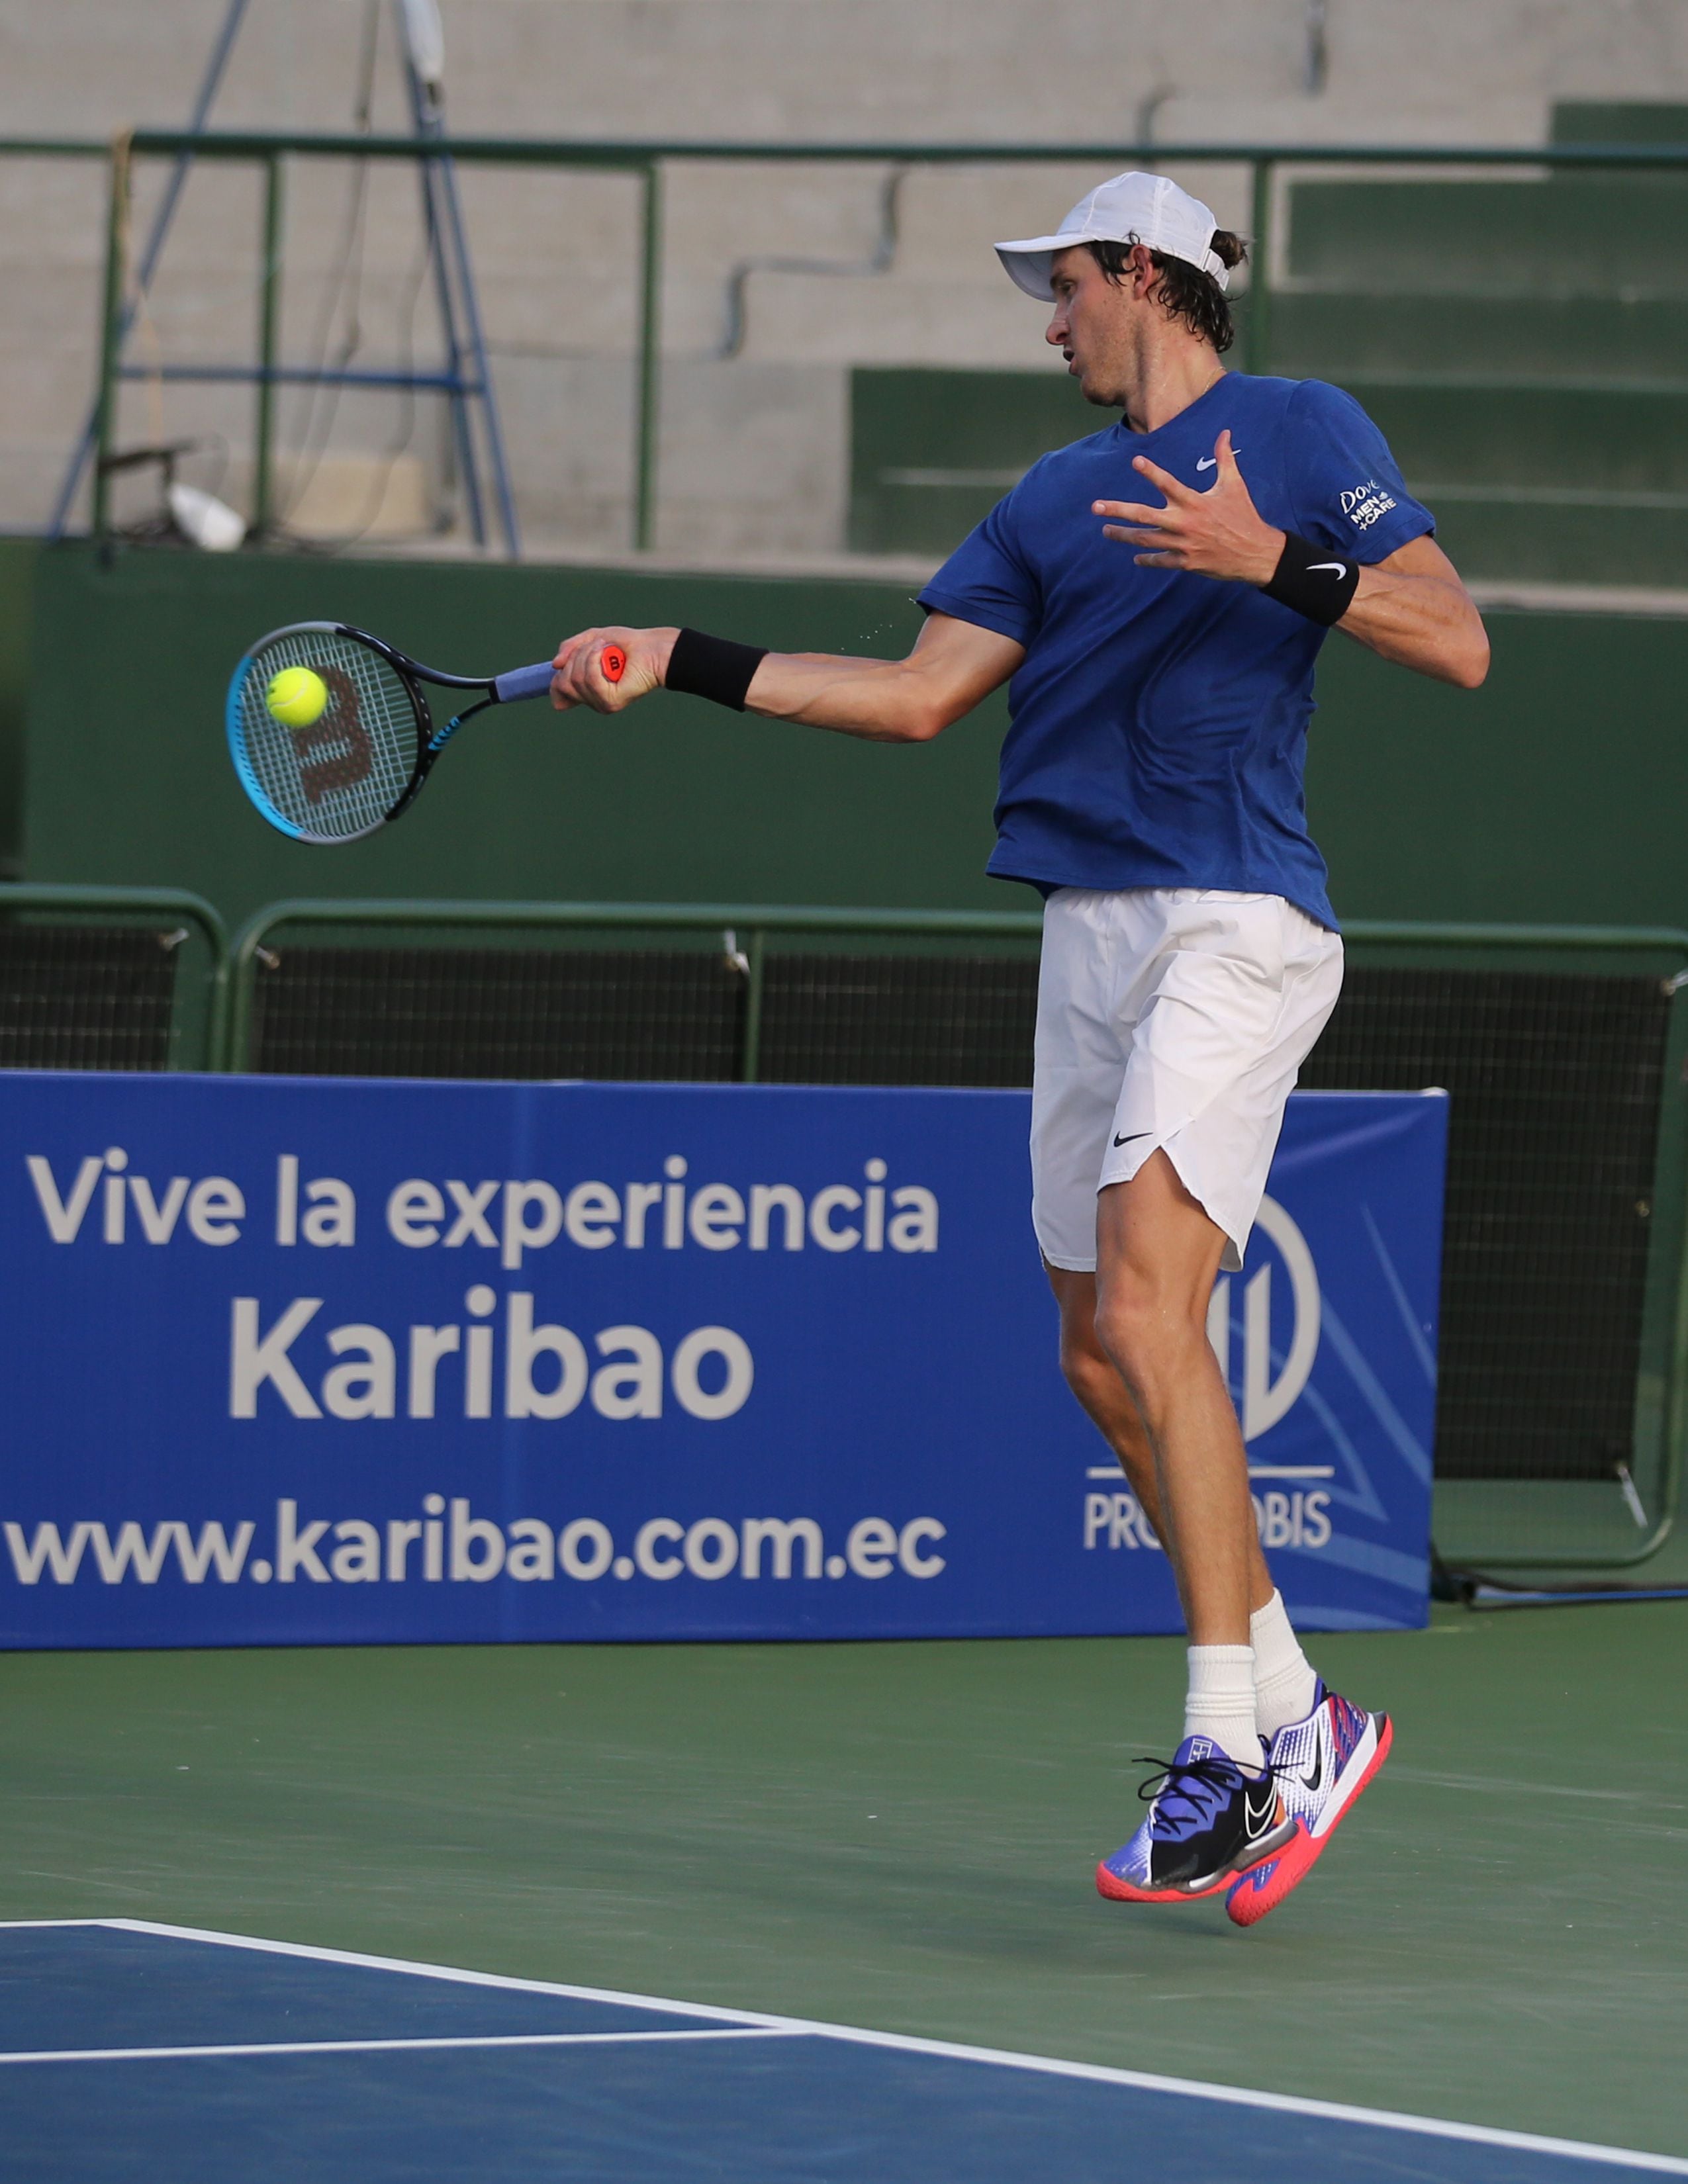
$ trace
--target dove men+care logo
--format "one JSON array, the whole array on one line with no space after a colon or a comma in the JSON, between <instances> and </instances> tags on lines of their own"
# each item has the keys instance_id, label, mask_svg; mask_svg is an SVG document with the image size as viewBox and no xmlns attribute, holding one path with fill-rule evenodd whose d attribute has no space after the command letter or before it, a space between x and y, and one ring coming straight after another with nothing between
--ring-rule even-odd
<instances>
[{"instance_id":1,"label":"dove men+care logo","mask_svg":"<svg viewBox=\"0 0 1688 2184\"><path fill-rule=\"evenodd\" d=\"M1395 497L1380 487L1375 479L1369 479L1358 487L1343 492L1339 498L1341 512L1358 531L1365 531L1397 504Z\"/></svg>"}]
</instances>

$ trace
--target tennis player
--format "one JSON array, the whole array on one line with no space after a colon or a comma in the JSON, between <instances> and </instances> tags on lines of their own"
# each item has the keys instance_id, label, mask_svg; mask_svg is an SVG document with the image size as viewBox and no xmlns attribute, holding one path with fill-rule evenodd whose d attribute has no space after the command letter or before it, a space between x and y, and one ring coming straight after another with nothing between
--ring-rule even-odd
<instances>
[{"instance_id":1,"label":"tennis player","mask_svg":"<svg viewBox=\"0 0 1688 2184\"><path fill-rule=\"evenodd\" d=\"M1121 1900L1187 1900L1224 1892L1232 1918L1252 1925L1302 1879L1389 1750L1390 1723L1326 1690L1298 1644L1260 1549L1239 1424L1205 1331L1217 1272L1240 1268L1291 1088L1339 994L1343 958L1323 862L1306 829L1302 779L1316 656L1332 627L1401 666L1468 689L1484 681L1490 654L1480 617L1376 427L1350 397L1328 384L1238 375L1221 362L1233 332L1225 287L1245 251L1204 206L1165 177L1130 172L1093 189L1052 234L996 246L1017 286L1054 308L1046 332L1089 403L1124 413L1109 429L1042 458L919 594L927 621L903 660L779 655L689 629L594 628L567 639L555 656L554 701L613 713L663 686L765 716L892 744L928 741L1009 682L992 874L1033 884L1046 898L1032 1101L1033 1223L1060 1309L1061 1364L1073 1392L1107 1440L1171 1557L1190 1641L1184 1733L1131 1841L1097 1869L1101 1892ZM618 684L599 666L611 642L627 655Z\"/></svg>"}]
</instances>

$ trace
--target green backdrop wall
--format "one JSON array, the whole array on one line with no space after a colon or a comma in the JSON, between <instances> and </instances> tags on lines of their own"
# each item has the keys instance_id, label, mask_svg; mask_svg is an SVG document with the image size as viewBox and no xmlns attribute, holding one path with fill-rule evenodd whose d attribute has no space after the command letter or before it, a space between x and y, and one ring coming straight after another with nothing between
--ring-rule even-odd
<instances>
[{"instance_id":1,"label":"green backdrop wall","mask_svg":"<svg viewBox=\"0 0 1688 2184\"><path fill-rule=\"evenodd\" d=\"M36 558L25 805L26 871L31 879L183 885L203 893L232 920L281 895L326 894L1000 906L1032 899L985 879L996 749L1006 716L1000 698L925 748L883 748L728 715L699 701L663 696L611 722L530 705L483 717L446 755L425 798L403 824L368 843L331 852L287 843L257 820L236 788L221 738L223 688L250 639L290 620L337 617L361 622L447 669L492 671L543 656L569 631L599 621L688 621L783 649L898 653L920 621L908 589L883 582L243 556L121 549L108 560L81 544L43 549ZM1462 694L1388 667L1339 637L1323 653L1308 785L1315 830L1333 866L1333 896L1344 916L1688 924L1687 621L1504 612L1490 616L1496 665L1482 692Z\"/></svg>"},{"instance_id":2,"label":"green backdrop wall","mask_svg":"<svg viewBox=\"0 0 1688 2184\"><path fill-rule=\"evenodd\" d=\"M0 882L23 876L23 806L25 727L35 574L39 547L35 538L0 538Z\"/></svg>"}]
</instances>

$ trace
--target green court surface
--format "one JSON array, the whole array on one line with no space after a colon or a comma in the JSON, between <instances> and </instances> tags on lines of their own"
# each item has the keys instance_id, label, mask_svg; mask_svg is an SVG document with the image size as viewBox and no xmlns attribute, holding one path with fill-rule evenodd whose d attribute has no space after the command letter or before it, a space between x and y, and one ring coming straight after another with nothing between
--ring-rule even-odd
<instances>
[{"instance_id":1,"label":"green court surface","mask_svg":"<svg viewBox=\"0 0 1688 2184\"><path fill-rule=\"evenodd\" d=\"M1688 1602L1482 1614L1440 1608L1428 1633L1318 1639L1311 1650L1334 1684L1396 1716L1396 1754L1304 1889L1252 1933L1232 1929L1215 1904L1129 1909L1096 1898L1091 1869L1136 1823L1134 1753L1166 1752L1178 1724L1183 1652L1165 1640L693 1647L437 1649L8 1656L0 1669L0 1919L131 1917L903 2032L1680 2155L1688 2153Z\"/></svg>"}]
</instances>

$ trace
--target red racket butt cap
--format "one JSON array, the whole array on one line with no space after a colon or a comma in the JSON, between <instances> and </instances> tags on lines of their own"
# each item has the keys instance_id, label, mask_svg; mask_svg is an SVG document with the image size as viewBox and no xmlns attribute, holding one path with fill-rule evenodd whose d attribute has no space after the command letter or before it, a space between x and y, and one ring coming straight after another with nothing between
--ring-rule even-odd
<instances>
[{"instance_id":1,"label":"red racket butt cap","mask_svg":"<svg viewBox=\"0 0 1688 2184\"><path fill-rule=\"evenodd\" d=\"M605 680L613 683L621 681L627 666L627 655L622 649L613 644L604 648L599 659L599 668Z\"/></svg>"}]
</instances>

